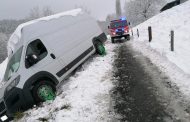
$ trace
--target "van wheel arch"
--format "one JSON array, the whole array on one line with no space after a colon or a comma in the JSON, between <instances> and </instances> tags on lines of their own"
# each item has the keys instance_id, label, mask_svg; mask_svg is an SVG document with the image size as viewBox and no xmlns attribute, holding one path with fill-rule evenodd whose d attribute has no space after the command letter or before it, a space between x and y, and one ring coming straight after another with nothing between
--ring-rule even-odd
<instances>
[{"instance_id":1,"label":"van wheel arch","mask_svg":"<svg viewBox=\"0 0 190 122\"><path fill-rule=\"evenodd\" d=\"M96 43L98 41L99 41L97 37L94 37L92 40L94 47Z\"/></svg>"},{"instance_id":2,"label":"van wheel arch","mask_svg":"<svg viewBox=\"0 0 190 122\"><path fill-rule=\"evenodd\" d=\"M57 79L55 78L57 77L55 77L50 73L43 71L41 72L39 72L29 78L25 83L24 88L29 88L33 85L40 80L43 80L41 79L45 80L49 80L53 82L53 84L57 85L59 83Z\"/></svg>"},{"instance_id":3,"label":"van wheel arch","mask_svg":"<svg viewBox=\"0 0 190 122\"><path fill-rule=\"evenodd\" d=\"M94 46L96 46L97 43L102 43L103 45L103 42L97 37L95 37L95 39L94 37L92 41Z\"/></svg>"},{"instance_id":4,"label":"van wheel arch","mask_svg":"<svg viewBox=\"0 0 190 122\"><path fill-rule=\"evenodd\" d=\"M54 85L58 85L50 78L48 77L39 77L36 81L35 80L31 86L33 86L37 84L39 82L43 80L51 81Z\"/></svg>"},{"instance_id":5,"label":"van wheel arch","mask_svg":"<svg viewBox=\"0 0 190 122\"><path fill-rule=\"evenodd\" d=\"M28 108L32 107L35 103L34 99L33 98L32 93L31 91L35 84L39 82L39 80L46 79L52 81L52 82L55 86L59 83L57 79L50 73L43 71L41 72L39 72L29 78L25 83L23 89L23 93L25 100L28 105Z\"/></svg>"}]
</instances>

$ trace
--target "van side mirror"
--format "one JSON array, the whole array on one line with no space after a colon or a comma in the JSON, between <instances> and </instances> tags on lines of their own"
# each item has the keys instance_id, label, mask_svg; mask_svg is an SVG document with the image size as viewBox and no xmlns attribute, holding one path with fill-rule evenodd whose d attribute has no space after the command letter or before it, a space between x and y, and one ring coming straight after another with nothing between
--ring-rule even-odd
<instances>
[{"instance_id":1,"label":"van side mirror","mask_svg":"<svg viewBox=\"0 0 190 122\"><path fill-rule=\"evenodd\" d=\"M108 29L110 29L110 26L108 26Z\"/></svg>"},{"instance_id":2,"label":"van side mirror","mask_svg":"<svg viewBox=\"0 0 190 122\"><path fill-rule=\"evenodd\" d=\"M31 54L31 55L26 56L26 67L28 68L32 66L38 62L39 60L37 56L35 54Z\"/></svg>"}]
</instances>

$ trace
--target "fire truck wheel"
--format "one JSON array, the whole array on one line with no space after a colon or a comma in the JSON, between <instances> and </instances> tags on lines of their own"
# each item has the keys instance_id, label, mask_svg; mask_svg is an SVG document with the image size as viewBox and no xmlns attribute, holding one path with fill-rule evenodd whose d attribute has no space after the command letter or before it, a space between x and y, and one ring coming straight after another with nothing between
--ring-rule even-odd
<instances>
[{"instance_id":1,"label":"fire truck wheel","mask_svg":"<svg viewBox=\"0 0 190 122\"><path fill-rule=\"evenodd\" d=\"M127 38L125 39L130 40L130 36L129 35L125 37Z\"/></svg>"},{"instance_id":2,"label":"fire truck wheel","mask_svg":"<svg viewBox=\"0 0 190 122\"><path fill-rule=\"evenodd\" d=\"M113 43L115 43L115 41L113 37L111 39L112 44Z\"/></svg>"}]
</instances>

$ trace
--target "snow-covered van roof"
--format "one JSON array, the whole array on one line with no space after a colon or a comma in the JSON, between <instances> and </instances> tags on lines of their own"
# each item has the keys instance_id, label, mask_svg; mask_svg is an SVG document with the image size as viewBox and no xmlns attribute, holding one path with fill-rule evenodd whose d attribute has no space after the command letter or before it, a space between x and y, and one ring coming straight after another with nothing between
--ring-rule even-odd
<instances>
[{"instance_id":1,"label":"snow-covered van roof","mask_svg":"<svg viewBox=\"0 0 190 122\"><path fill-rule=\"evenodd\" d=\"M64 12L49 16L41 18L27 22L19 25L17 28L11 36L8 42L7 49L8 47L8 56L14 52L16 48L16 47L19 43L20 42L23 28L36 23L43 21L48 21L53 19L57 19L62 17L65 16L76 16L82 13L82 9L78 8L80 9L76 9Z\"/></svg>"}]
</instances>

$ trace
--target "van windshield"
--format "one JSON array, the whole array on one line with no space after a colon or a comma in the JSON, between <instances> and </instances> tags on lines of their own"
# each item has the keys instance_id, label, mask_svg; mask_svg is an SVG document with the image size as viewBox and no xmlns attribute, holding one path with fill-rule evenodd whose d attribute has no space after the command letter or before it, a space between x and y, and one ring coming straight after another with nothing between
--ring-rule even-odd
<instances>
[{"instance_id":1,"label":"van windshield","mask_svg":"<svg viewBox=\"0 0 190 122\"><path fill-rule=\"evenodd\" d=\"M14 73L17 72L20 66L20 63L22 51L23 47L21 47L11 58L8 63L4 77L4 80L7 81L11 78Z\"/></svg>"}]
</instances>

